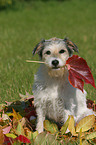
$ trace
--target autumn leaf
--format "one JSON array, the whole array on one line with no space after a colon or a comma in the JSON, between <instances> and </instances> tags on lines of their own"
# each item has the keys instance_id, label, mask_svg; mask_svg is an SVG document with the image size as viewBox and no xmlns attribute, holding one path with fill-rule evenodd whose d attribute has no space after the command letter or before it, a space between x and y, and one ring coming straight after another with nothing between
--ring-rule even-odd
<instances>
[{"instance_id":1,"label":"autumn leaf","mask_svg":"<svg viewBox=\"0 0 96 145\"><path fill-rule=\"evenodd\" d=\"M2 116L2 120L5 121L5 120L9 120L9 116L8 115L3 113Z\"/></svg>"},{"instance_id":2,"label":"autumn leaf","mask_svg":"<svg viewBox=\"0 0 96 145\"><path fill-rule=\"evenodd\" d=\"M23 126L21 127L26 126L27 120L24 116L20 121L20 124Z\"/></svg>"},{"instance_id":3,"label":"autumn leaf","mask_svg":"<svg viewBox=\"0 0 96 145\"><path fill-rule=\"evenodd\" d=\"M13 112L14 113L10 115L13 115L14 118L18 120L22 119L22 116L13 109L15 108L12 108Z\"/></svg>"},{"instance_id":4,"label":"autumn leaf","mask_svg":"<svg viewBox=\"0 0 96 145\"><path fill-rule=\"evenodd\" d=\"M0 104L0 112L3 110L6 105L4 104Z\"/></svg>"},{"instance_id":5,"label":"autumn leaf","mask_svg":"<svg viewBox=\"0 0 96 145\"><path fill-rule=\"evenodd\" d=\"M36 111L34 107L29 107L31 108L25 108L25 116L28 120L32 120L32 116L35 117L34 120L36 117Z\"/></svg>"},{"instance_id":6,"label":"autumn leaf","mask_svg":"<svg viewBox=\"0 0 96 145\"><path fill-rule=\"evenodd\" d=\"M14 119L15 117L18 121L19 119L17 113L14 109L15 108L12 108L13 112Z\"/></svg>"},{"instance_id":7,"label":"autumn leaf","mask_svg":"<svg viewBox=\"0 0 96 145\"><path fill-rule=\"evenodd\" d=\"M87 103L86 101L87 105L87 107L91 109L93 109L94 112L96 110L96 106L95 101L93 101L89 99L87 99Z\"/></svg>"},{"instance_id":8,"label":"autumn leaf","mask_svg":"<svg viewBox=\"0 0 96 145\"><path fill-rule=\"evenodd\" d=\"M41 133L37 136L35 140L34 145L44 145L46 136L46 132L43 132Z\"/></svg>"},{"instance_id":9,"label":"autumn leaf","mask_svg":"<svg viewBox=\"0 0 96 145\"><path fill-rule=\"evenodd\" d=\"M73 87L78 88L82 91L83 91L84 83L85 80L85 83L90 84L95 88L96 88L95 85L94 79L90 70L89 66L88 66L86 61L82 58L77 55L73 55L72 57L68 57L70 58L66 61L66 65L67 67L69 72L69 76L68 78L70 83Z\"/></svg>"},{"instance_id":10,"label":"autumn leaf","mask_svg":"<svg viewBox=\"0 0 96 145\"><path fill-rule=\"evenodd\" d=\"M44 121L44 128L49 132L52 134L56 134L54 133L58 132L58 128L56 124L54 123L49 122L51 121L45 120Z\"/></svg>"},{"instance_id":11,"label":"autumn leaf","mask_svg":"<svg viewBox=\"0 0 96 145\"><path fill-rule=\"evenodd\" d=\"M21 123L22 122L18 122L17 129L16 130L16 134L21 135L21 134L24 135L24 129Z\"/></svg>"},{"instance_id":12,"label":"autumn leaf","mask_svg":"<svg viewBox=\"0 0 96 145\"><path fill-rule=\"evenodd\" d=\"M44 132L43 132L39 134L36 138L34 142L34 145L61 145L61 143L60 142L56 140L56 136L55 135Z\"/></svg>"},{"instance_id":13,"label":"autumn leaf","mask_svg":"<svg viewBox=\"0 0 96 145\"><path fill-rule=\"evenodd\" d=\"M92 132L86 136L87 141L88 140L91 139L96 138L96 131L94 132Z\"/></svg>"},{"instance_id":14,"label":"autumn leaf","mask_svg":"<svg viewBox=\"0 0 96 145\"><path fill-rule=\"evenodd\" d=\"M34 96L29 94L27 91L25 95L24 95L20 93L19 92L19 96L20 96L22 101L32 99L34 98Z\"/></svg>"},{"instance_id":15,"label":"autumn leaf","mask_svg":"<svg viewBox=\"0 0 96 145\"><path fill-rule=\"evenodd\" d=\"M4 107L0 113L0 125L2 125L0 129L0 140L0 145L4 142L4 144L8 145L32 144L36 145L39 144L45 145L46 144L54 144L52 145L61 144L67 144L79 142L83 145L88 144L86 143L91 142L95 143L96 142L95 137L96 139L96 133L95 128L96 130L96 125L94 122L94 115L91 116L86 118L86 119L83 118L76 126L75 128L74 123L74 117L70 115L68 119L63 126L62 126L60 131L58 130L58 126L54 123L46 121L43 123L45 123L45 127L44 127L46 131L42 133L38 134L38 131L35 131L36 119L36 111L34 105L32 103L33 98L31 98L32 100L30 100L30 99L31 95L28 99L29 100L25 99L24 100L25 105L22 107L22 102L21 104L20 102L21 107L17 110L14 106L14 105L18 106L17 101L11 104L12 106L9 105L6 111ZM95 102L89 100L89 102L86 102L91 104L91 107L89 108L94 108ZM67 128L68 128L71 133L66 133ZM15 108L12 112L12 107ZM21 108L23 108L23 114L20 112L22 112L22 109ZM21 117L20 113L21 114L23 115Z\"/></svg>"},{"instance_id":16,"label":"autumn leaf","mask_svg":"<svg viewBox=\"0 0 96 145\"><path fill-rule=\"evenodd\" d=\"M17 137L15 134L9 133L5 135L8 137L10 137L14 139Z\"/></svg>"},{"instance_id":17,"label":"autumn leaf","mask_svg":"<svg viewBox=\"0 0 96 145\"><path fill-rule=\"evenodd\" d=\"M62 135L65 134L66 131L68 127L70 119L70 115L67 120L63 126L61 127L61 131L60 129Z\"/></svg>"},{"instance_id":18,"label":"autumn leaf","mask_svg":"<svg viewBox=\"0 0 96 145\"><path fill-rule=\"evenodd\" d=\"M34 131L36 132L33 132L33 139L35 139L37 137L38 133L38 131Z\"/></svg>"},{"instance_id":19,"label":"autumn leaf","mask_svg":"<svg viewBox=\"0 0 96 145\"><path fill-rule=\"evenodd\" d=\"M82 145L90 145L87 140L83 140L85 141L82 141Z\"/></svg>"},{"instance_id":20,"label":"autumn leaf","mask_svg":"<svg viewBox=\"0 0 96 145\"><path fill-rule=\"evenodd\" d=\"M3 134L5 134L9 133L12 127L13 126L7 126L7 127L3 129Z\"/></svg>"},{"instance_id":21,"label":"autumn leaf","mask_svg":"<svg viewBox=\"0 0 96 145\"><path fill-rule=\"evenodd\" d=\"M8 138L5 134L4 139L4 145L12 145L13 141L13 139L9 137Z\"/></svg>"},{"instance_id":22,"label":"autumn leaf","mask_svg":"<svg viewBox=\"0 0 96 145\"><path fill-rule=\"evenodd\" d=\"M5 101L7 106L11 105L13 102L11 102Z\"/></svg>"},{"instance_id":23,"label":"autumn leaf","mask_svg":"<svg viewBox=\"0 0 96 145\"><path fill-rule=\"evenodd\" d=\"M1 125L0 128L0 144L2 145L4 142L4 136L3 131Z\"/></svg>"},{"instance_id":24,"label":"autumn leaf","mask_svg":"<svg viewBox=\"0 0 96 145\"><path fill-rule=\"evenodd\" d=\"M33 132L29 130L28 129L27 127L26 132L26 137L32 141L37 137L38 133L38 131Z\"/></svg>"},{"instance_id":25,"label":"autumn leaf","mask_svg":"<svg viewBox=\"0 0 96 145\"><path fill-rule=\"evenodd\" d=\"M24 143L32 143L29 141L31 140L26 137L22 135L20 135L16 138L15 139Z\"/></svg>"},{"instance_id":26,"label":"autumn leaf","mask_svg":"<svg viewBox=\"0 0 96 145\"><path fill-rule=\"evenodd\" d=\"M80 141L80 145L82 145L82 140L81 135L82 137L82 129L81 127L79 134Z\"/></svg>"},{"instance_id":27,"label":"autumn leaf","mask_svg":"<svg viewBox=\"0 0 96 145\"><path fill-rule=\"evenodd\" d=\"M76 132L80 132L81 127L82 128L82 132L84 132L90 129L94 124L95 120L95 116L94 115L90 115L85 117L81 120L80 121L76 126Z\"/></svg>"},{"instance_id":28,"label":"autumn leaf","mask_svg":"<svg viewBox=\"0 0 96 145\"><path fill-rule=\"evenodd\" d=\"M69 125L68 123L68 128L72 135L74 136L78 136L78 134L76 134L75 127L75 121L73 116L70 116Z\"/></svg>"}]
</instances>

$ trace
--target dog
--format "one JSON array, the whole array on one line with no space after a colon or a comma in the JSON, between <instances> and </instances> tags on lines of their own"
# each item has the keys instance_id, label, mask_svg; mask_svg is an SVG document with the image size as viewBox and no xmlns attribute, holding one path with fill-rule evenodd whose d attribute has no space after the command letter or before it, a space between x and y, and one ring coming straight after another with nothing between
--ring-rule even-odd
<instances>
[{"instance_id":1,"label":"dog","mask_svg":"<svg viewBox=\"0 0 96 145\"><path fill-rule=\"evenodd\" d=\"M47 118L54 121L60 125L61 126L65 123L68 118L69 114L74 116L75 123L81 120L83 117L94 114L92 110L87 108L86 100L86 96L87 94L85 90L82 93L82 91L78 89L73 87L69 82L68 77L68 71L66 67L65 68L66 61L68 58L72 56L74 51L78 53L78 49L77 47L73 42L66 38L64 39L54 38L52 38L48 40L43 40L39 43L36 46L33 51L33 55L37 53L42 61L46 63L42 64L41 64L39 69L37 73L34 77L33 91L34 99L34 106L36 107L37 117L37 125L36 129L39 133L43 132L44 128L43 123L46 118Z\"/></svg>"}]
</instances>

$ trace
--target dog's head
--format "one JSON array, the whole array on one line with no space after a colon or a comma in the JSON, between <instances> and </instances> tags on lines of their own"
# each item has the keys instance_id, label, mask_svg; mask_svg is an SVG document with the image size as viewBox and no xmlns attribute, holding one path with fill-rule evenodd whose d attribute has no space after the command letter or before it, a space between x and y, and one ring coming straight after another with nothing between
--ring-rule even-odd
<instances>
[{"instance_id":1,"label":"dog's head","mask_svg":"<svg viewBox=\"0 0 96 145\"><path fill-rule=\"evenodd\" d=\"M49 74L52 76L59 77L57 76L62 76L64 73L64 67L66 63L66 61L69 57L73 55L73 51L79 52L78 51L77 46L71 41L66 38L64 39L54 38L52 38L48 40L43 40L39 43L38 43L36 47L34 48L33 53L34 54L38 53L40 57L40 59L42 59L48 67L49 69Z\"/></svg>"}]
</instances>

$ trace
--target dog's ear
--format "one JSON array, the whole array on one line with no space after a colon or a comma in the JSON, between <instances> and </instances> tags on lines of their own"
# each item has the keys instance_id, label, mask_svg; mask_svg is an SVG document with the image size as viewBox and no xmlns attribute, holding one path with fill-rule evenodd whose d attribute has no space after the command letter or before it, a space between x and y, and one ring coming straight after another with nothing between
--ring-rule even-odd
<instances>
[{"instance_id":1,"label":"dog's ear","mask_svg":"<svg viewBox=\"0 0 96 145\"><path fill-rule=\"evenodd\" d=\"M73 51L78 52L79 52L78 49L78 47L71 41L67 38L65 38L64 41L68 50L70 56L71 55L73 54Z\"/></svg>"},{"instance_id":2,"label":"dog's ear","mask_svg":"<svg viewBox=\"0 0 96 145\"><path fill-rule=\"evenodd\" d=\"M39 42L33 50L32 54L35 55L36 53L40 55L41 58L42 56L42 51L44 47L44 44L45 40L43 38L43 40Z\"/></svg>"}]
</instances>

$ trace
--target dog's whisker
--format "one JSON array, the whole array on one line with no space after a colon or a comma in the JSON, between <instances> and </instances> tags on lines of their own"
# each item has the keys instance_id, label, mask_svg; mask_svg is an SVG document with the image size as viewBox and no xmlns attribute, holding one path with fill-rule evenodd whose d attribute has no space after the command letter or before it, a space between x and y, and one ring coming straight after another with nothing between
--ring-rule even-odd
<instances>
[{"instance_id":1,"label":"dog's whisker","mask_svg":"<svg viewBox=\"0 0 96 145\"><path fill-rule=\"evenodd\" d=\"M37 63L41 63L45 64L45 62L37 61L26 60L26 62L30 62Z\"/></svg>"}]
</instances>

